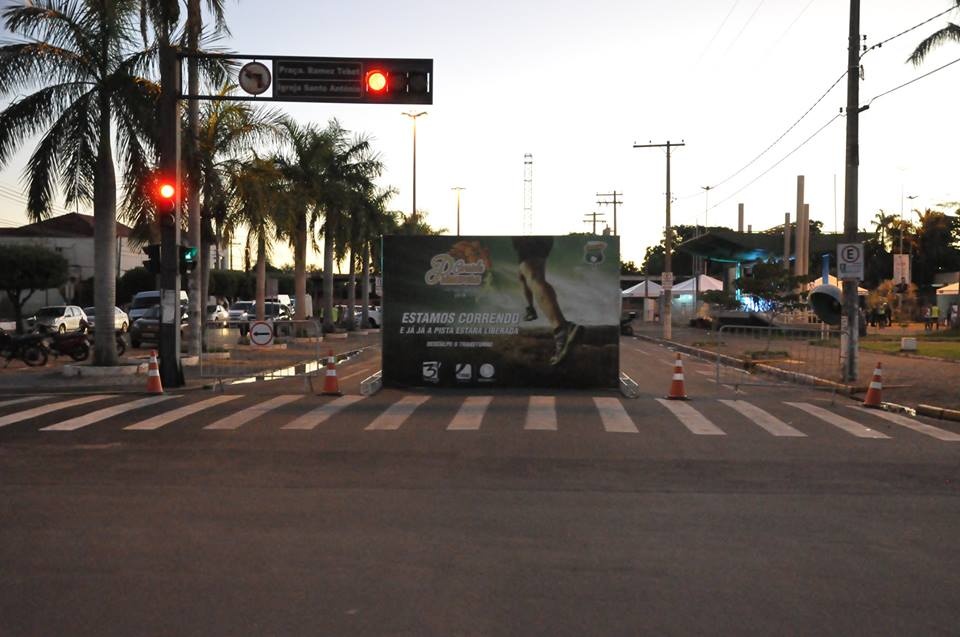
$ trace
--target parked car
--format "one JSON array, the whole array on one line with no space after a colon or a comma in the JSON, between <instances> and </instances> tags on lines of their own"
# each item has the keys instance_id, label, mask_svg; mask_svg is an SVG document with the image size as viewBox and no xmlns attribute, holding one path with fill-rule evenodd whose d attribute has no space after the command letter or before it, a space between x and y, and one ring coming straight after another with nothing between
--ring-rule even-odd
<instances>
[{"instance_id":1,"label":"parked car","mask_svg":"<svg viewBox=\"0 0 960 637\"><path fill-rule=\"evenodd\" d=\"M207 304L207 320L208 324L212 324L216 327L227 327L229 320L229 313L221 304Z\"/></svg>"},{"instance_id":2,"label":"parked car","mask_svg":"<svg viewBox=\"0 0 960 637\"><path fill-rule=\"evenodd\" d=\"M115 307L114 316L114 329L119 332L124 333L129 329L130 323L130 318L125 312L118 307ZM95 326L95 307L91 306L86 308L83 310L87 317L87 321L88 327L92 330Z\"/></svg>"},{"instance_id":3,"label":"parked car","mask_svg":"<svg viewBox=\"0 0 960 637\"><path fill-rule=\"evenodd\" d=\"M132 324L129 332L131 344L134 348L139 348L142 342L150 342L154 343L158 342L160 326L160 313L161 307L158 305L147 309L145 313ZM181 320L180 327L181 339L185 336L187 326L188 314L182 310L186 309L181 305Z\"/></svg>"},{"instance_id":4,"label":"parked car","mask_svg":"<svg viewBox=\"0 0 960 637\"><path fill-rule=\"evenodd\" d=\"M228 327L240 327L241 324L245 324L255 316L255 301L236 301L230 307L228 313Z\"/></svg>"},{"instance_id":5,"label":"parked car","mask_svg":"<svg viewBox=\"0 0 960 637\"><path fill-rule=\"evenodd\" d=\"M373 328L379 328L382 324L382 309L378 306L368 306L368 319L366 327ZM357 308L354 313L354 327L361 328L362 312L362 308Z\"/></svg>"},{"instance_id":6,"label":"parked car","mask_svg":"<svg viewBox=\"0 0 960 637\"><path fill-rule=\"evenodd\" d=\"M149 308L160 305L160 291L155 290L153 291L145 291L136 293L132 300L129 311L129 317L131 324L144 315ZM180 301L182 305L188 303L188 297L186 291L180 290Z\"/></svg>"},{"instance_id":7,"label":"parked car","mask_svg":"<svg viewBox=\"0 0 960 637\"><path fill-rule=\"evenodd\" d=\"M72 305L60 305L58 306L48 306L40 308L36 314L27 321L28 326L39 331L57 332L62 334L71 331L85 331L89 324L88 319L82 308Z\"/></svg>"}]
</instances>

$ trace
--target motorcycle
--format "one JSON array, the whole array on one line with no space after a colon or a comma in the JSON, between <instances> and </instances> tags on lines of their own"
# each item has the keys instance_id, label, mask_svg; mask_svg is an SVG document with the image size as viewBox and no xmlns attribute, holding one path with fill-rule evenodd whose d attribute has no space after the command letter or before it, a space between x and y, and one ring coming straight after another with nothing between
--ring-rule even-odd
<instances>
[{"instance_id":1,"label":"motorcycle","mask_svg":"<svg viewBox=\"0 0 960 637\"><path fill-rule=\"evenodd\" d=\"M87 339L87 335L82 332L74 332L76 333L57 334L55 333L48 336L44 342L47 351L57 357L65 354L75 361L82 361L88 359L90 352L90 345Z\"/></svg>"},{"instance_id":2,"label":"motorcycle","mask_svg":"<svg viewBox=\"0 0 960 637\"><path fill-rule=\"evenodd\" d=\"M116 330L115 334L116 340L116 347L118 356L123 356L126 350L127 345L122 332ZM94 332L88 332L87 337L88 347L92 348L94 344Z\"/></svg>"},{"instance_id":3,"label":"motorcycle","mask_svg":"<svg viewBox=\"0 0 960 637\"><path fill-rule=\"evenodd\" d=\"M23 335L9 334L0 328L0 355L6 359L5 368L14 358L18 358L29 366L44 366L48 359L47 351L42 342L43 336L36 334L29 334Z\"/></svg>"}]
</instances>

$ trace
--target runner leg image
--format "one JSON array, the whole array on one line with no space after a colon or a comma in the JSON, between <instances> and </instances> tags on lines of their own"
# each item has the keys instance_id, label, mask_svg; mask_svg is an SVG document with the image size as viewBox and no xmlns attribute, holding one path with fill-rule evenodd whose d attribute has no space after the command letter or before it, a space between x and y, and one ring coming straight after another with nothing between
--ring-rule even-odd
<instances>
[{"instance_id":1,"label":"runner leg image","mask_svg":"<svg viewBox=\"0 0 960 637\"><path fill-rule=\"evenodd\" d=\"M520 280L527 305L524 320L531 321L539 317L536 310L537 306L553 328L554 352L550 360L550 365L557 365L565 360L581 335L583 330L582 326L566 320L560 308L554 288L546 279L546 260L554 243L551 237L514 237L513 244L519 259L518 276Z\"/></svg>"}]
</instances>

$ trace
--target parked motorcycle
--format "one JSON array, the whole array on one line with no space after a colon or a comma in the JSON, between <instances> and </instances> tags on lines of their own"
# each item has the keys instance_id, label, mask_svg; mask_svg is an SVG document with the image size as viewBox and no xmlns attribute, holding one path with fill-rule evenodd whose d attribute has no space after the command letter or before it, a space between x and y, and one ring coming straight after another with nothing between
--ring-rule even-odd
<instances>
[{"instance_id":1,"label":"parked motorcycle","mask_svg":"<svg viewBox=\"0 0 960 637\"><path fill-rule=\"evenodd\" d=\"M90 352L90 345L87 338L87 335L82 332L60 334L54 333L45 338L44 345L48 351L56 357L66 355L75 361L82 361L88 359Z\"/></svg>"},{"instance_id":2,"label":"parked motorcycle","mask_svg":"<svg viewBox=\"0 0 960 637\"><path fill-rule=\"evenodd\" d=\"M115 332L116 340L116 347L118 356L124 355L127 347L126 341L122 332L119 331ZM87 333L87 341L90 348L92 348L94 343L94 332Z\"/></svg>"},{"instance_id":3,"label":"parked motorcycle","mask_svg":"<svg viewBox=\"0 0 960 637\"><path fill-rule=\"evenodd\" d=\"M36 334L28 334L22 335L10 334L0 328L0 356L6 359L5 368L15 358L22 360L27 366L44 366L48 359L47 351L43 344L43 336Z\"/></svg>"}]
</instances>

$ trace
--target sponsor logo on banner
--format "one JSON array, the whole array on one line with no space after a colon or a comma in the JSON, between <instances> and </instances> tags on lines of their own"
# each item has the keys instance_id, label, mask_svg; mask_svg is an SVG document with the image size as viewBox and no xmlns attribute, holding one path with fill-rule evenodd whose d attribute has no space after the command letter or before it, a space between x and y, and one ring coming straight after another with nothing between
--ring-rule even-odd
<instances>
[{"instance_id":1,"label":"sponsor logo on banner","mask_svg":"<svg viewBox=\"0 0 960 637\"><path fill-rule=\"evenodd\" d=\"M455 367L455 378L459 381L473 381L473 371L471 363L457 363Z\"/></svg>"},{"instance_id":2,"label":"sponsor logo on banner","mask_svg":"<svg viewBox=\"0 0 960 637\"><path fill-rule=\"evenodd\" d=\"M424 361L422 364L422 376L423 380L435 384L440 382L439 374L441 363L437 361Z\"/></svg>"},{"instance_id":3,"label":"sponsor logo on banner","mask_svg":"<svg viewBox=\"0 0 960 637\"><path fill-rule=\"evenodd\" d=\"M492 382L495 378L495 366L489 363L485 363L480 366L479 370L480 382Z\"/></svg>"},{"instance_id":4,"label":"sponsor logo on banner","mask_svg":"<svg viewBox=\"0 0 960 637\"><path fill-rule=\"evenodd\" d=\"M607 243L602 241L589 241L584 247L584 261L591 264L599 264L603 262L605 258L604 253L607 247Z\"/></svg>"}]
</instances>

